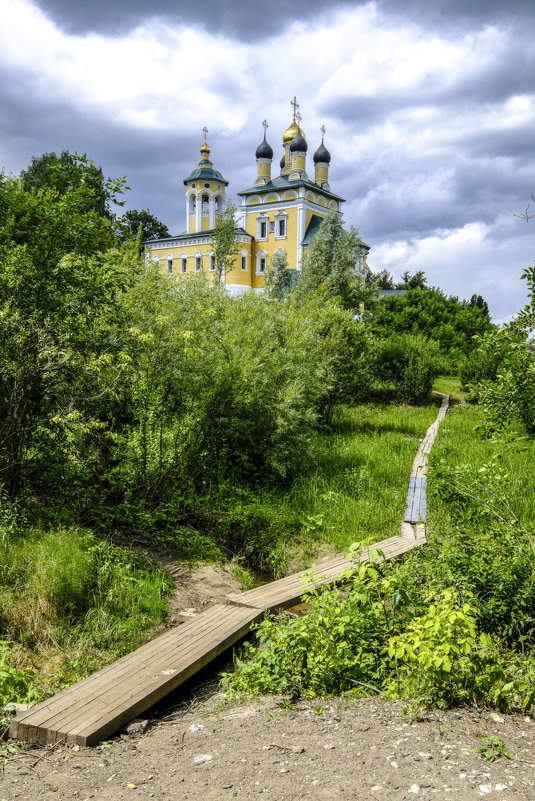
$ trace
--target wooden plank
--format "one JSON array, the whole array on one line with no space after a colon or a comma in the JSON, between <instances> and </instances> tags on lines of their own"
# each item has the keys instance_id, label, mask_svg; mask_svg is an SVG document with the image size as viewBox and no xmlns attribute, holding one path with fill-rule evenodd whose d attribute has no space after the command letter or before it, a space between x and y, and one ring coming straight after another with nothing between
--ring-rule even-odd
<instances>
[{"instance_id":1,"label":"wooden plank","mask_svg":"<svg viewBox=\"0 0 535 801\"><path fill-rule=\"evenodd\" d=\"M148 708L200 669L217 655L240 639L261 616L261 611L242 607L217 605L201 615L165 634L105 669L106 681L99 687L94 675L64 693L14 718L10 731L10 736L44 744L61 740L82 745L94 744L115 731L123 724ZM131 673L124 669L130 662L133 666ZM158 654L159 644L164 644L163 650ZM178 641L173 644L172 633ZM98 678L102 678L104 671L100 671Z\"/></svg>"}]
</instances>

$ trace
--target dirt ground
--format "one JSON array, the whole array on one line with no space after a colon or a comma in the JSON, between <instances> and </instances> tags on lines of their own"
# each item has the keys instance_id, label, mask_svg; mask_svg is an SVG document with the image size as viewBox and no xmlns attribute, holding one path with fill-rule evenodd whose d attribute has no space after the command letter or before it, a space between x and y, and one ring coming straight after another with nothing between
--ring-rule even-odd
<instances>
[{"instance_id":1,"label":"dirt ground","mask_svg":"<svg viewBox=\"0 0 535 801\"><path fill-rule=\"evenodd\" d=\"M302 702L288 709L281 699L267 698L251 704L225 707L214 682L200 696L177 699L177 706L156 712L144 734L121 734L95 749L74 747L30 748L11 757L0 780L0 801L34 801L38 799L89 801L117 801L141 799L246 799L262 796L279 801L341 799L384 801L470 801L481 798L527 801L535 800L535 721L521 715L502 716L495 713L466 710L429 713L424 720L407 724L399 703L367 699L360 701ZM499 737L511 755L489 762L479 753L482 735Z\"/></svg>"},{"instance_id":2,"label":"dirt ground","mask_svg":"<svg viewBox=\"0 0 535 801\"><path fill-rule=\"evenodd\" d=\"M265 698L247 705L224 706L216 671L230 668L230 663L221 661L198 676L146 716L149 725L144 733L120 734L95 748L57 746L48 749L29 747L9 756L0 777L0 801L90 801L183 800L271 798L275 801L346 799L353 801L470 801L481 798L535 801L535 721L521 715L502 716L495 713L467 710L429 713L424 720L407 724L400 704L372 699L350 702L344 700L308 702L289 707L283 699ZM194 570L175 562L160 560L176 581L176 591L170 605L168 624L175 625L240 588L230 570L213 565ZM489 762L479 752L483 736L496 736L510 754Z\"/></svg>"}]
</instances>

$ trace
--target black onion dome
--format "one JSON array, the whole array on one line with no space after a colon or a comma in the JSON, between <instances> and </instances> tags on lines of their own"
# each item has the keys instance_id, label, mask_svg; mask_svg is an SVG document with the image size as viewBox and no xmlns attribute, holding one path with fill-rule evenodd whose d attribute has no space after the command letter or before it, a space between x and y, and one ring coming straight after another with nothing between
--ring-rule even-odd
<instances>
[{"instance_id":1,"label":"black onion dome","mask_svg":"<svg viewBox=\"0 0 535 801\"><path fill-rule=\"evenodd\" d=\"M256 155L255 153L257 159L263 158L268 159L273 159L273 150L269 144L266 140L265 135L264 138L256 150Z\"/></svg>"},{"instance_id":2,"label":"black onion dome","mask_svg":"<svg viewBox=\"0 0 535 801\"><path fill-rule=\"evenodd\" d=\"M300 130L299 131L290 144L290 152L307 152L308 147L307 143Z\"/></svg>"},{"instance_id":3,"label":"black onion dome","mask_svg":"<svg viewBox=\"0 0 535 801\"><path fill-rule=\"evenodd\" d=\"M321 162L329 164L331 159L331 155L327 149L322 141L320 145L314 154L313 158L314 164Z\"/></svg>"},{"instance_id":4,"label":"black onion dome","mask_svg":"<svg viewBox=\"0 0 535 801\"><path fill-rule=\"evenodd\" d=\"M280 165L280 166L282 170L285 166L286 165L285 154L283 154L281 158Z\"/></svg>"}]
</instances>

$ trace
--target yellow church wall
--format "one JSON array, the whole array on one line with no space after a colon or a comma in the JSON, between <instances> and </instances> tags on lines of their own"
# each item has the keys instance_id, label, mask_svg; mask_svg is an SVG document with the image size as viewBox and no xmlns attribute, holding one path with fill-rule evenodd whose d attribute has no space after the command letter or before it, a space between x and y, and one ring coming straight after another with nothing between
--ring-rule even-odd
<instances>
[{"instance_id":1,"label":"yellow church wall","mask_svg":"<svg viewBox=\"0 0 535 801\"><path fill-rule=\"evenodd\" d=\"M186 278L198 272L204 273L208 279L214 280L217 274L216 270L211 270L211 257L213 253L213 243L203 243L192 245L177 246L170 248L151 248L149 257L152 262L158 259L159 268L162 274L171 275L182 278ZM249 243L239 243L240 251L236 257L232 269L227 272L227 282L251 287L251 249ZM247 271L241 269L242 251L246 253L247 262ZM196 258L199 253L201 260L201 271L196 271ZM186 273L182 272L182 257L186 257ZM168 260L172 260L172 274L168 270Z\"/></svg>"}]
</instances>

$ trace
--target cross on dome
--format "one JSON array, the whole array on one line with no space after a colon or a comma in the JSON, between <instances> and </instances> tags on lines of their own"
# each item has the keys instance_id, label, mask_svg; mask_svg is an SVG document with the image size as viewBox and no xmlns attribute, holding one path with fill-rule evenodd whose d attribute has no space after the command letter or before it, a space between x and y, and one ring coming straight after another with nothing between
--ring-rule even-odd
<instances>
[{"instance_id":1,"label":"cross on dome","mask_svg":"<svg viewBox=\"0 0 535 801\"><path fill-rule=\"evenodd\" d=\"M294 97L290 102L290 104L293 108L293 116L294 120L296 119L296 115L298 111L299 107L299 104L295 95Z\"/></svg>"},{"instance_id":2,"label":"cross on dome","mask_svg":"<svg viewBox=\"0 0 535 801\"><path fill-rule=\"evenodd\" d=\"M202 130L204 135L204 141L206 141L208 132L208 129L205 125Z\"/></svg>"}]
</instances>

